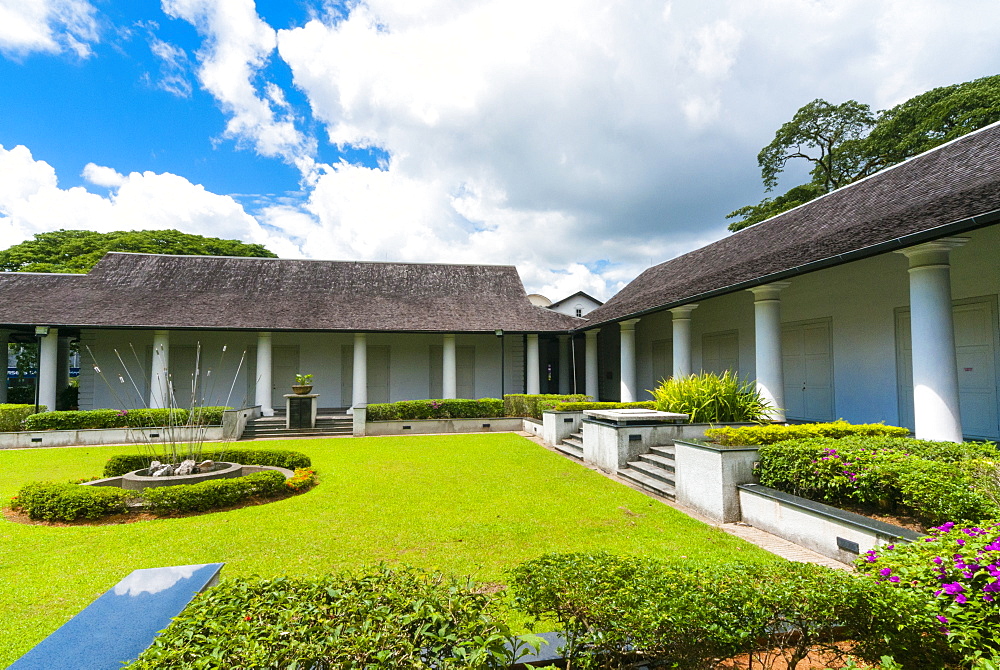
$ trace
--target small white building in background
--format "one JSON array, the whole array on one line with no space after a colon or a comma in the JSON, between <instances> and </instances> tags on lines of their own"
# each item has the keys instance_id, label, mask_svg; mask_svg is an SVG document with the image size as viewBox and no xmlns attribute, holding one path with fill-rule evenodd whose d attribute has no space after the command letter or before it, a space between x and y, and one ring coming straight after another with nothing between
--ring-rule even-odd
<instances>
[{"instance_id":1,"label":"small white building in background","mask_svg":"<svg viewBox=\"0 0 1000 670\"><path fill-rule=\"evenodd\" d=\"M994 124L707 246L648 269L604 304L581 291L550 305L542 296L527 296L515 269L509 266L373 263L125 254L110 253L87 275L0 273L0 342L35 342L36 326L49 329L40 339L42 404L56 395L68 337L81 344L80 408L156 405L164 401L156 380L169 378L176 398L188 398L197 356L215 366L211 384L203 382L206 404L276 406L297 373L312 373L324 408L418 398L485 397L515 392L584 392L602 400L640 400L663 378L695 372L731 370L753 380L775 407L773 419L879 421L907 426L927 439L1000 438L1000 305L1000 124ZM94 373L91 355L104 372Z\"/></svg>"}]
</instances>

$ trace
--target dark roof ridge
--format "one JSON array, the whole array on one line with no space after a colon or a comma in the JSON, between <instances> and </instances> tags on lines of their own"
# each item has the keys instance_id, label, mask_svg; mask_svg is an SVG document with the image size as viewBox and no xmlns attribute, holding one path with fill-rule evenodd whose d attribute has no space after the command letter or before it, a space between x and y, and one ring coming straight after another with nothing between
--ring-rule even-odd
<instances>
[{"instance_id":1,"label":"dark roof ridge","mask_svg":"<svg viewBox=\"0 0 1000 670\"><path fill-rule=\"evenodd\" d=\"M292 258L281 257L277 258L250 256L229 256L194 254L162 254L142 252L108 251L101 260L111 255L122 256L142 256L180 258L205 260L206 259L217 259L251 261L287 261L311 263L333 263L356 264L389 265L438 266L465 267L490 267L513 268L517 266L511 264L485 263L461 263L439 262L409 261L340 260L336 259Z\"/></svg>"}]
</instances>

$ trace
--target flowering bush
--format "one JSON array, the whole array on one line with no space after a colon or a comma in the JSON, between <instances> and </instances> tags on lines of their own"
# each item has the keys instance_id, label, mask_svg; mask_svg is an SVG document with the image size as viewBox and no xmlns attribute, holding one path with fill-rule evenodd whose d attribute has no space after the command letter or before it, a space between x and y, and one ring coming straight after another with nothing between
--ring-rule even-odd
<instances>
[{"instance_id":1,"label":"flowering bush","mask_svg":"<svg viewBox=\"0 0 1000 670\"><path fill-rule=\"evenodd\" d=\"M929 535L912 544L893 546L867 552L857 560L857 569L879 582L923 593L926 599L927 617L937 622L940 634L946 637L958 656L968 660L976 658L977 651L1000 655L1000 640L996 633L1000 626L1000 522L991 522L965 528L949 522L931 530Z\"/></svg>"},{"instance_id":2,"label":"flowering bush","mask_svg":"<svg viewBox=\"0 0 1000 670\"><path fill-rule=\"evenodd\" d=\"M310 488L318 482L318 479L315 470L307 468L299 468L294 471L294 476L285 481L285 487L291 491L298 493Z\"/></svg>"},{"instance_id":3,"label":"flowering bush","mask_svg":"<svg viewBox=\"0 0 1000 670\"><path fill-rule=\"evenodd\" d=\"M819 438L779 442L761 447L758 474L762 484L797 495L838 505L855 504L899 509L909 512L926 523L941 523L955 518L975 521L1000 515L1000 509L984 488L985 480L973 478L969 473L985 454L996 453L994 445L941 443L908 439L847 437L839 439Z\"/></svg>"}]
</instances>

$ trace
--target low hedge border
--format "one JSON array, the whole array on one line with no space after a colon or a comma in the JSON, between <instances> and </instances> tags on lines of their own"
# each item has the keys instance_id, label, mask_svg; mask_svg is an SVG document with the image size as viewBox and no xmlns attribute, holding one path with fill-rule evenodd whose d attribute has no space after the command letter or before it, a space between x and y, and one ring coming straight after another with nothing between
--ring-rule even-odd
<instances>
[{"instance_id":1,"label":"low hedge border","mask_svg":"<svg viewBox=\"0 0 1000 670\"><path fill-rule=\"evenodd\" d=\"M836 505L859 505L875 508L887 508L911 513L926 525L961 520L975 522L1000 516L994 480L972 474L983 469L996 468L1000 455L995 445L987 443L966 443L934 442L904 438L848 436L840 439L822 438L783 441L760 447L757 473L763 485L806 498Z\"/></svg>"},{"instance_id":2,"label":"low hedge border","mask_svg":"<svg viewBox=\"0 0 1000 670\"><path fill-rule=\"evenodd\" d=\"M821 437L828 438L841 438L850 436L871 437L887 437L904 438L909 435L909 429L881 424L851 424L843 420L833 422L783 425L762 425L742 427L730 426L706 430L706 439L724 446L750 446L772 444L782 441Z\"/></svg>"},{"instance_id":3,"label":"low hedge border","mask_svg":"<svg viewBox=\"0 0 1000 670\"><path fill-rule=\"evenodd\" d=\"M367 406L366 421L441 419L480 418L496 418L504 416L504 404L502 400L492 398L474 399L436 399L401 401L392 403L374 403Z\"/></svg>"},{"instance_id":4,"label":"low hedge border","mask_svg":"<svg viewBox=\"0 0 1000 670\"><path fill-rule=\"evenodd\" d=\"M232 408L226 407L203 407L190 411L181 408L169 409L145 409L121 410L105 409L74 411L57 411L31 414L23 419L23 430L65 430L115 428L132 428L197 425L221 425L223 412Z\"/></svg>"},{"instance_id":5,"label":"low hedge border","mask_svg":"<svg viewBox=\"0 0 1000 670\"><path fill-rule=\"evenodd\" d=\"M504 415L510 417L523 417L541 420L543 410L550 409L560 402L582 402L593 401L592 397L580 394L561 395L557 394L505 394L504 399Z\"/></svg>"},{"instance_id":6,"label":"low hedge border","mask_svg":"<svg viewBox=\"0 0 1000 670\"><path fill-rule=\"evenodd\" d=\"M10 501L11 509L28 514L31 519L50 521L74 521L80 519L96 519L110 515L127 512L127 505L133 494L129 491L113 487L86 486L72 483L33 482L23 486Z\"/></svg>"},{"instance_id":7,"label":"low hedge border","mask_svg":"<svg viewBox=\"0 0 1000 670\"><path fill-rule=\"evenodd\" d=\"M35 406L32 404L0 404L0 432L12 432L24 430L24 420L35 413ZM47 408L43 405L38 408L44 412Z\"/></svg>"},{"instance_id":8,"label":"low hedge border","mask_svg":"<svg viewBox=\"0 0 1000 670\"><path fill-rule=\"evenodd\" d=\"M653 410L656 404L652 401L638 401L636 402L562 402L556 403L552 408L544 407L555 411L574 411L597 410L626 409L635 409L639 408ZM539 404L545 406L550 401L546 401Z\"/></svg>"},{"instance_id":9,"label":"low hedge border","mask_svg":"<svg viewBox=\"0 0 1000 670\"><path fill-rule=\"evenodd\" d=\"M150 510L157 513L184 512L203 512L222 507L227 507L244 502L255 497L273 497L285 490L285 477L280 471L268 470L236 478L209 480L195 484L155 487L143 489L141 495Z\"/></svg>"},{"instance_id":10,"label":"low hedge border","mask_svg":"<svg viewBox=\"0 0 1000 670\"><path fill-rule=\"evenodd\" d=\"M288 450L266 449L223 448L225 449L205 449L200 452L200 458L221 462L235 462L244 465L259 465L280 467L292 470L311 467L311 459L303 453ZM118 454L110 458L104 468L103 477L120 476L130 472L148 467L153 460L170 461L170 457L154 454Z\"/></svg>"}]
</instances>

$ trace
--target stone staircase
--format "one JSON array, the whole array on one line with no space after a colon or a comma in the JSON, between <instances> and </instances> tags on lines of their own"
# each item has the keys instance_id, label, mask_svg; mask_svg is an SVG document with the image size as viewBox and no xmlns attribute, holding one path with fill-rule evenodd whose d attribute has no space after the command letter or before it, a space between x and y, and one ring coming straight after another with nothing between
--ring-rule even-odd
<instances>
[{"instance_id":1,"label":"stone staircase","mask_svg":"<svg viewBox=\"0 0 1000 670\"><path fill-rule=\"evenodd\" d=\"M650 452L640 455L639 460L627 462L629 467L618 471L619 476L630 481L645 490L670 499L675 499L674 458L675 447L671 446L664 446L652 447Z\"/></svg>"},{"instance_id":2,"label":"stone staircase","mask_svg":"<svg viewBox=\"0 0 1000 670\"><path fill-rule=\"evenodd\" d=\"M295 428L289 429L285 427L286 419L283 412L277 412L271 417L261 417L247 423L246 429L239 440L248 440L266 438L332 437L339 436L351 436L353 432L353 418L339 410L330 410L320 409L317 416L316 427L311 429Z\"/></svg>"},{"instance_id":3,"label":"stone staircase","mask_svg":"<svg viewBox=\"0 0 1000 670\"><path fill-rule=\"evenodd\" d=\"M582 432L571 433L570 437L566 438L559 444L555 445L555 449L567 456L578 461L583 461L583 439Z\"/></svg>"}]
</instances>

